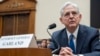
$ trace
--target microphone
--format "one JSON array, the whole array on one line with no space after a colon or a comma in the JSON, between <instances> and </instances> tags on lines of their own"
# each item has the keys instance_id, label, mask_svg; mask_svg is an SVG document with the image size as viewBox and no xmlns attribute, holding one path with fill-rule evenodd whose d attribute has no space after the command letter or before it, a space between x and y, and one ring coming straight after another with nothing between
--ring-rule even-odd
<instances>
[{"instance_id":1,"label":"microphone","mask_svg":"<svg viewBox=\"0 0 100 56\"><path fill-rule=\"evenodd\" d=\"M50 25L49 25L47 29L48 34L52 37L49 31L48 30L48 29L52 29L56 27L56 24L54 23Z\"/></svg>"},{"instance_id":2,"label":"microphone","mask_svg":"<svg viewBox=\"0 0 100 56\"><path fill-rule=\"evenodd\" d=\"M48 29L52 29L56 27L56 24L54 23L50 25L49 25Z\"/></svg>"}]
</instances>

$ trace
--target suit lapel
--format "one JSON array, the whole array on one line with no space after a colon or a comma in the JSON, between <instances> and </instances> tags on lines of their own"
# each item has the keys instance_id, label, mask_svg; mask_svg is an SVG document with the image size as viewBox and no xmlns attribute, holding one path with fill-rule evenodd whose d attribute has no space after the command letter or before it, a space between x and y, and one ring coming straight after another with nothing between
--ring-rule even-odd
<instances>
[{"instance_id":1,"label":"suit lapel","mask_svg":"<svg viewBox=\"0 0 100 56\"><path fill-rule=\"evenodd\" d=\"M63 35L63 42L65 42L64 46L65 44L65 47L68 46L68 37L66 32L66 28ZM64 37L64 35L65 35L65 36Z\"/></svg>"},{"instance_id":2,"label":"suit lapel","mask_svg":"<svg viewBox=\"0 0 100 56\"><path fill-rule=\"evenodd\" d=\"M77 44L76 49L76 54L80 53L82 47L86 38L86 34L85 31L86 31L82 25L80 25L79 28L77 39L77 43L76 46Z\"/></svg>"},{"instance_id":3,"label":"suit lapel","mask_svg":"<svg viewBox=\"0 0 100 56\"><path fill-rule=\"evenodd\" d=\"M63 32L62 32L60 36L62 35L61 39L60 37L61 43L60 41L61 45L61 46L65 47L68 46L68 37L66 31L66 30L65 28Z\"/></svg>"}]
</instances>

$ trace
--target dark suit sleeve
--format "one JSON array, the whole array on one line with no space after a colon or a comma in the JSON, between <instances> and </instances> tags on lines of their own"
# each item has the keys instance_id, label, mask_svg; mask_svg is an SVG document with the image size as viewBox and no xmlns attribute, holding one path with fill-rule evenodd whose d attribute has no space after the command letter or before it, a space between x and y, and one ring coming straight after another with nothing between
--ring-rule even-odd
<instances>
[{"instance_id":1,"label":"dark suit sleeve","mask_svg":"<svg viewBox=\"0 0 100 56\"><path fill-rule=\"evenodd\" d=\"M49 47L52 51L57 48L57 44L54 37L55 37L55 33L53 33L52 36L51 42Z\"/></svg>"},{"instance_id":2,"label":"dark suit sleeve","mask_svg":"<svg viewBox=\"0 0 100 56\"><path fill-rule=\"evenodd\" d=\"M100 34L98 30L94 33L94 34L90 42L91 42L91 46L90 49L91 47L91 52L89 53L82 54L85 56L100 56L100 43L99 38ZM92 36L92 35L91 34L91 36Z\"/></svg>"},{"instance_id":3,"label":"dark suit sleeve","mask_svg":"<svg viewBox=\"0 0 100 56\"><path fill-rule=\"evenodd\" d=\"M57 43L56 45L55 38L54 40L52 36L51 42L49 47L52 51L56 49L57 47Z\"/></svg>"},{"instance_id":4,"label":"dark suit sleeve","mask_svg":"<svg viewBox=\"0 0 100 56\"><path fill-rule=\"evenodd\" d=\"M49 47L52 51L53 54L59 54L59 46L55 37L56 37L56 33L55 31L52 35L52 37L51 42Z\"/></svg>"}]
</instances>

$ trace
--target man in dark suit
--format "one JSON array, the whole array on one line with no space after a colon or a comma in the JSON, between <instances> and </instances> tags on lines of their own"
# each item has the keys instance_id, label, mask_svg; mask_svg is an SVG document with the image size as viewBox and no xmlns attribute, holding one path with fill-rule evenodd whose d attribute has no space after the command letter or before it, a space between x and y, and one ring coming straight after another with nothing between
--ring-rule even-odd
<instances>
[{"instance_id":1,"label":"man in dark suit","mask_svg":"<svg viewBox=\"0 0 100 56\"><path fill-rule=\"evenodd\" d=\"M53 54L59 54L61 56L100 56L100 46L99 35L99 31L97 29L83 25L79 24L80 21L82 16L77 5L73 3L69 2L68 2L66 3L65 3L61 10L61 15L60 20L65 26L65 28L55 32L52 34L52 41L49 47L52 51Z\"/></svg>"}]
</instances>

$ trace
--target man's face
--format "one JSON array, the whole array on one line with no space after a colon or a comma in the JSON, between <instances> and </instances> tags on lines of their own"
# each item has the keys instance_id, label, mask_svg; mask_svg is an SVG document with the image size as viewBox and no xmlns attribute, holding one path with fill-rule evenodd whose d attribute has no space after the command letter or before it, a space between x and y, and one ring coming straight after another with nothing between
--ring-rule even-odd
<instances>
[{"instance_id":1,"label":"man's face","mask_svg":"<svg viewBox=\"0 0 100 56\"><path fill-rule=\"evenodd\" d=\"M79 24L81 17L81 15L76 8L71 5L70 5L65 8L64 9L62 16L60 19L61 21L65 26L70 28L71 27L77 27Z\"/></svg>"}]
</instances>

